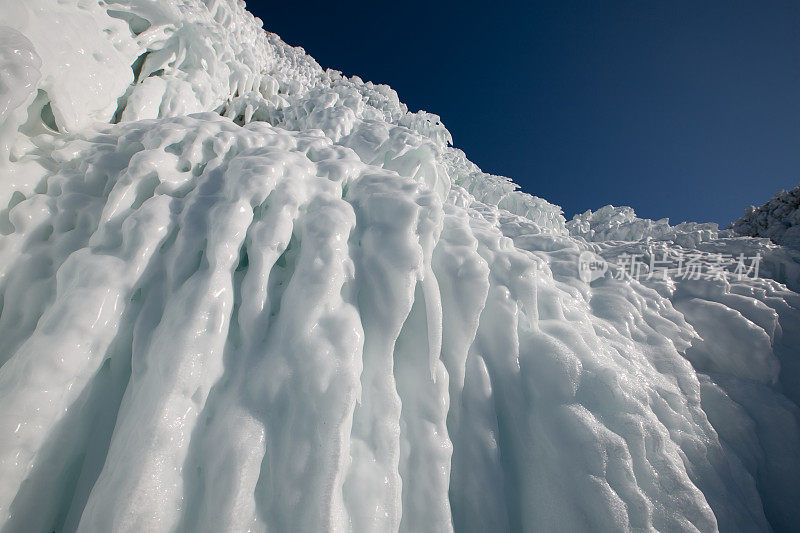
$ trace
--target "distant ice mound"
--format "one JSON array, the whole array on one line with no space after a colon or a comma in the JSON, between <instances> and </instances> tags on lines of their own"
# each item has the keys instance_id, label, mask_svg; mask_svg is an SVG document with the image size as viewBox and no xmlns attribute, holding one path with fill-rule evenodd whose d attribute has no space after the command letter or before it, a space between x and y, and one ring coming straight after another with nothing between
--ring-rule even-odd
<instances>
[{"instance_id":1,"label":"distant ice mound","mask_svg":"<svg viewBox=\"0 0 800 533\"><path fill-rule=\"evenodd\" d=\"M713 223L705 223L685 222L672 227L669 223L669 219L665 218L655 221L637 217L633 209L627 206L619 207L608 205L593 212L589 210L581 214L577 214L566 225L571 235L582 237L588 241L639 241L644 240L669 241L692 246L718 237L718 225Z\"/></svg>"},{"instance_id":2,"label":"distant ice mound","mask_svg":"<svg viewBox=\"0 0 800 533\"><path fill-rule=\"evenodd\" d=\"M390 88L324 70L301 50L287 46L233 0L29 0L0 6L0 108L0 531L118 531L793 531L800 522L800 301L799 254L763 239L722 235L710 226L643 221L627 208L604 208L566 223L559 207L519 191L509 179L486 174L450 145L451 137L436 115L409 112Z\"/></svg>"},{"instance_id":3,"label":"distant ice mound","mask_svg":"<svg viewBox=\"0 0 800 533\"><path fill-rule=\"evenodd\" d=\"M778 244L791 247L800 251L800 186L788 191L781 191L773 198L761 207L750 206L746 211L744 217L737 220L731 224L730 229L737 234L755 237L766 237Z\"/></svg>"}]
</instances>

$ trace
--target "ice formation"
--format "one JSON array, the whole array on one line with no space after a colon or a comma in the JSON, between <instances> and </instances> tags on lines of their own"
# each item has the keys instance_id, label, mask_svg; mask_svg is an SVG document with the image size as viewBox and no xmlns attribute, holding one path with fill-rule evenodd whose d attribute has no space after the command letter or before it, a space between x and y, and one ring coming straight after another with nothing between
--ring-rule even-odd
<instances>
[{"instance_id":1,"label":"ice formation","mask_svg":"<svg viewBox=\"0 0 800 533\"><path fill-rule=\"evenodd\" d=\"M0 97L0 531L31 531L728 531L796 531L800 524L800 295L800 254L763 239L733 236L712 226L641 220L629 209L608 207L566 222L559 207L519 191L509 179L485 174L450 144L450 135L435 115L409 112L392 89L323 69L301 49L286 45L234 0L30 0L0 3ZM717 266L713 276L687 277L685 256ZM736 257L760 258L758 274L737 272ZM602 269L586 282L579 271L587 253ZM638 257L646 275L625 275L623 258Z\"/></svg>"},{"instance_id":2,"label":"ice formation","mask_svg":"<svg viewBox=\"0 0 800 533\"><path fill-rule=\"evenodd\" d=\"M737 220L731 224L730 229L737 234L749 236L769 238L774 242L800 250L800 186L788 191L781 191L772 199L761 207L750 206L746 211L744 217Z\"/></svg>"}]
</instances>

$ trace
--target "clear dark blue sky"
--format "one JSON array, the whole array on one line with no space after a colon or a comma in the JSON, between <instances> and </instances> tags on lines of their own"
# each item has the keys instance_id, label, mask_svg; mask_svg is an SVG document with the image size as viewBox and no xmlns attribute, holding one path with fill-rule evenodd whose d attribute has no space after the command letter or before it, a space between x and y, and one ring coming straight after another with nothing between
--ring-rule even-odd
<instances>
[{"instance_id":1,"label":"clear dark blue sky","mask_svg":"<svg viewBox=\"0 0 800 533\"><path fill-rule=\"evenodd\" d=\"M283 2L248 0L248 8L264 21L264 26L291 44L302 46L322 65L393 87L411 110L424 109L439 115L454 137L454 144L485 171L509 176L525 190L562 206L567 216L607 204L633 206L640 216L651 218L669 217L674 224L684 220L727 222L741 215L747 205L764 203L779 190L800 184L800 0L669 0L508 2L372 1Z\"/></svg>"}]
</instances>

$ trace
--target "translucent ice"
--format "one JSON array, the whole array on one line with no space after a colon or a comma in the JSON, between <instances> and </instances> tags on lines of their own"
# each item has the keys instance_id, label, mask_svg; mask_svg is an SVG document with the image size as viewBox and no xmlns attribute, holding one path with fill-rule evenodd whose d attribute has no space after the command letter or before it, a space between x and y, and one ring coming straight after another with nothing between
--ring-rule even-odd
<instances>
[{"instance_id":1,"label":"translucent ice","mask_svg":"<svg viewBox=\"0 0 800 533\"><path fill-rule=\"evenodd\" d=\"M0 87L0 530L29 531L789 531L800 525L800 358L800 255L786 247L702 225L640 220L630 208L606 207L565 221L559 207L520 191L509 179L485 174L457 148L436 114L409 112L392 89L323 69L300 49L284 44L235 0L40 0L1 3ZM732 257L760 257L759 275L687 278L681 257ZM604 276L587 283L577 274L583 252L610 264ZM636 257L645 265L642 276L622 275L621 259ZM655 276L649 260L661 256L662 268Z\"/></svg>"}]
</instances>

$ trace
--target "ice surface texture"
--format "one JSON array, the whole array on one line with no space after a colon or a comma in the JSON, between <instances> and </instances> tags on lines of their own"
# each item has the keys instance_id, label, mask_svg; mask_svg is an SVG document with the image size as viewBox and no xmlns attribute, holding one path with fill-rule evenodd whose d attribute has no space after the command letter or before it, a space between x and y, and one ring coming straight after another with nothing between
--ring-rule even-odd
<instances>
[{"instance_id":1,"label":"ice surface texture","mask_svg":"<svg viewBox=\"0 0 800 533\"><path fill-rule=\"evenodd\" d=\"M800 525L800 386L800 260L796 253L763 240L719 234L715 227L638 220L630 209L604 208L566 223L558 207L518 191L509 179L485 174L450 144L450 135L434 114L408 112L391 89L322 69L308 56L265 31L240 3L227 0L28 0L0 6L0 102L0 531L412 531L793 531ZM614 270L588 284L578 277L578 257L587 250L613 261L624 253L651 253L654 243L668 253L763 255L759 279L683 280L673 269L654 279L615 279Z\"/></svg>"},{"instance_id":2,"label":"ice surface texture","mask_svg":"<svg viewBox=\"0 0 800 533\"><path fill-rule=\"evenodd\" d=\"M800 186L788 191L781 191L772 199L761 207L750 206L746 211L744 217L735 221L731 226L732 231L741 235L765 237L770 239L774 242L800 250Z\"/></svg>"}]
</instances>

